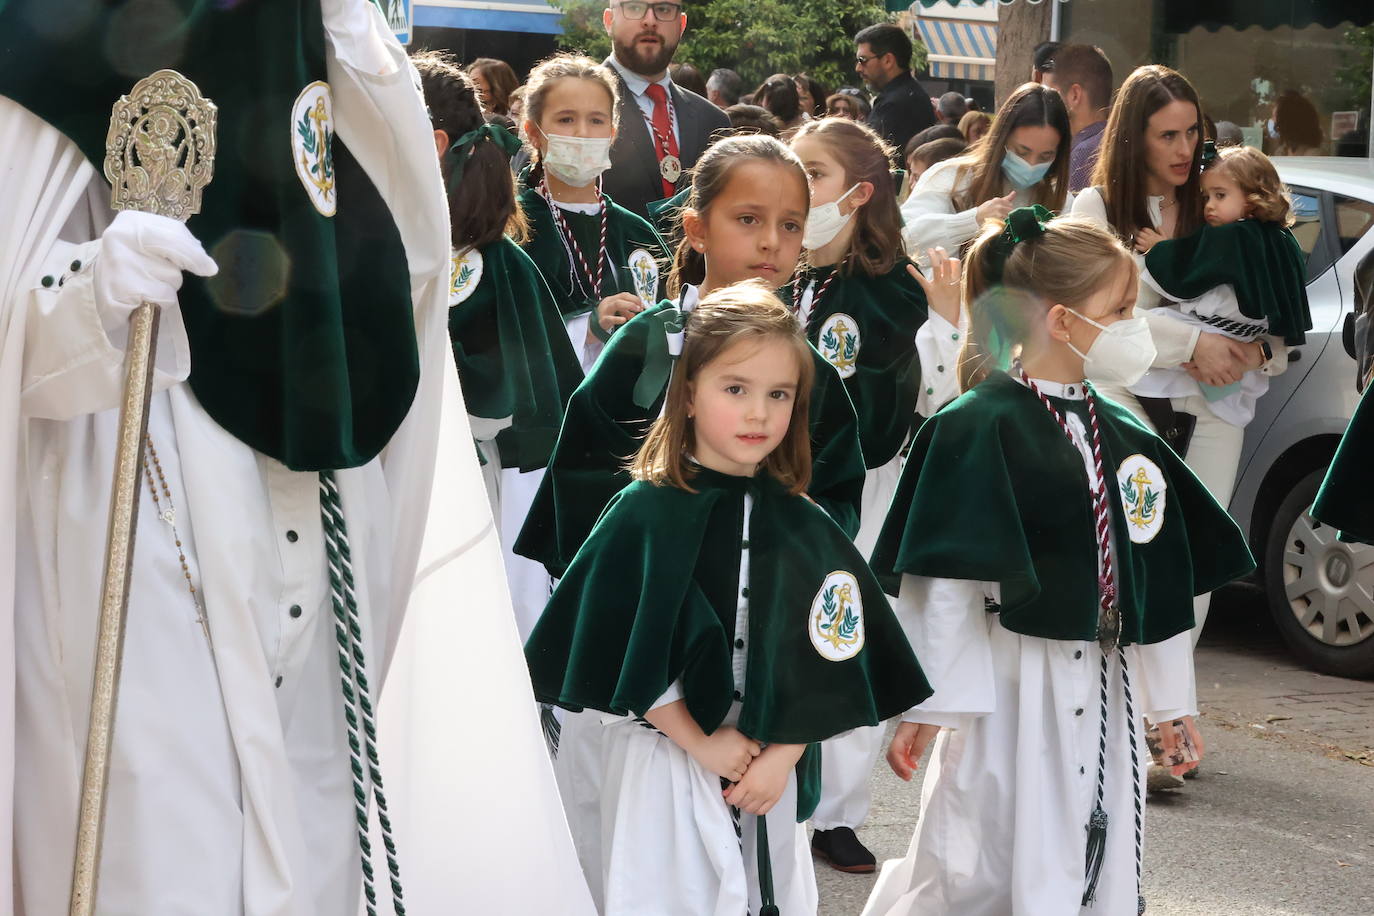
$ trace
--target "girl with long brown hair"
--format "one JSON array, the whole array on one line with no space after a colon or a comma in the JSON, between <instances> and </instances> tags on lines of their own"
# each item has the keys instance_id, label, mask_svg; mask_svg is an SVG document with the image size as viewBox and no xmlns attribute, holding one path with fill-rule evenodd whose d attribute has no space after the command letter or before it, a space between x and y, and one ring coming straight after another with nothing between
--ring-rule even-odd
<instances>
[{"instance_id":1,"label":"girl with long brown hair","mask_svg":"<svg viewBox=\"0 0 1374 916\"><path fill-rule=\"evenodd\" d=\"M631 463L634 480L610 504L557 586L526 647L534 692L541 701L604 713L564 739L598 746L590 779L600 784L601 823L592 867L600 912L612 916L665 912L685 905L700 913L816 913L817 889L802 825L817 791L817 742L856 727L873 726L930 695L923 675L879 587L846 534L805 495L811 475L809 402L816 366L799 324L768 283L751 280L710 291L686 318L682 350L672 369L663 409Z\"/></svg>"},{"instance_id":2,"label":"girl with long brown hair","mask_svg":"<svg viewBox=\"0 0 1374 916\"><path fill-rule=\"evenodd\" d=\"M1013 207L1039 204L1054 212L1064 209L1068 198L1070 130L1067 112L1058 93L1039 84L1029 83L1018 88L998 110L989 133L964 155L928 167L902 206L906 249L919 261L928 249L939 247L955 253L977 236L982 225L989 219L1003 219Z\"/></svg>"},{"instance_id":3,"label":"girl with long brown hair","mask_svg":"<svg viewBox=\"0 0 1374 916\"><path fill-rule=\"evenodd\" d=\"M935 743L915 834L905 860L884 870L864 911L871 916L905 916L912 913L1076 913L1142 913L1143 762L1141 717L1168 724L1168 752L1200 758L1190 630L1193 596L1245 574L1254 566L1241 531L1171 449L1085 380L1092 365L1108 363L1128 374L1143 374L1152 358L1148 330L1134 312L1136 270L1128 251L1113 236L1086 219L1055 219L1039 208L1023 208L988 226L969 252L965 269L989 290L971 303L969 334L960 370L967 392L924 424L915 440L871 561L936 689L932 698L904 715L888 750L888 763L899 777L910 781L929 742Z\"/></svg>"},{"instance_id":4,"label":"girl with long brown hair","mask_svg":"<svg viewBox=\"0 0 1374 916\"><path fill-rule=\"evenodd\" d=\"M776 289L788 283L800 258L808 205L807 176L795 155L776 139L757 135L726 138L707 150L694 168L690 196L681 213L682 235L668 284L674 299L661 301L619 327L572 398L547 474L516 546L517 553L544 563L551 574L560 576L610 499L630 481L626 467L662 406L672 362L681 346L684 318L708 292L745 280L759 279ZM813 350L817 378L810 413L814 449L811 494L847 531L856 532L864 471L854 411L837 371Z\"/></svg>"}]
</instances>

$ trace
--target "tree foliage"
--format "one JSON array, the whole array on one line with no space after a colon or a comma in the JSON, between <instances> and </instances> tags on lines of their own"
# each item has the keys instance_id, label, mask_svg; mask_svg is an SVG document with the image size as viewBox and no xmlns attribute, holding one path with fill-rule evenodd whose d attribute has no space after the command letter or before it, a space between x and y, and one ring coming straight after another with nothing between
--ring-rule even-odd
<instances>
[{"instance_id":1,"label":"tree foliage","mask_svg":"<svg viewBox=\"0 0 1374 916\"><path fill-rule=\"evenodd\" d=\"M750 89L772 73L808 73L828 87L855 85L853 36L864 27L896 18L885 11L881 0L700 0L686 4L689 24L675 60L692 63L707 76L714 68L726 67L739 72ZM605 0L551 0L564 14L561 45L599 58L610 54L610 43L602 25L602 12L606 7ZM912 69L920 69L925 63L925 50L918 40Z\"/></svg>"}]
</instances>

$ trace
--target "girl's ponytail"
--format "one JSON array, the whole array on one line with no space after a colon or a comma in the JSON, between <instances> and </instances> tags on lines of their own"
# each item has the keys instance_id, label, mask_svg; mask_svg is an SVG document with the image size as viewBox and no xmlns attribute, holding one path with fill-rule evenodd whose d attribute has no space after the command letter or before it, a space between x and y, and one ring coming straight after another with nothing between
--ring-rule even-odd
<instances>
[{"instance_id":1,"label":"girl's ponytail","mask_svg":"<svg viewBox=\"0 0 1374 916\"><path fill-rule=\"evenodd\" d=\"M676 297L684 285L700 285L705 279L705 255L694 248L685 235L679 243L674 256L667 285L667 290L670 296Z\"/></svg>"},{"instance_id":2,"label":"girl's ponytail","mask_svg":"<svg viewBox=\"0 0 1374 916\"><path fill-rule=\"evenodd\" d=\"M969 251L964 264L962 299L969 311L969 324L957 368L961 391L968 391L993 371L1004 370L1018 351L1034 334L1047 309L1057 303L1076 309L1124 269L1135 270L1134 261L1118 239L1088 219L1072 217L1053 218L1047 210L1038 206L1013 210L1006 224L990 221Z\"/></svg>"}]
</instances>

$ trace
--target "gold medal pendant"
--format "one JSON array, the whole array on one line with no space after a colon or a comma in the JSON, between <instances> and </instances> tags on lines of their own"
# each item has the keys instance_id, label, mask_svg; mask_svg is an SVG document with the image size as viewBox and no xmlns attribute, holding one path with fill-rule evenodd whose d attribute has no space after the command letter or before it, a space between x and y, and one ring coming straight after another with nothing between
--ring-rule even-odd
<instances>
[{"instance_id":1,"label":"gold medal pendant","mask_svg":"<svg viewBox=\"0 0 1374 916\"><path fill-rule=\"evenodd\" d=\"M1114 603L1103 611L1099 624L1098 638L1099 644L1104 654L1109 654L1115 650L1119 643L1121 628L1121 623L1119 607Z\"/></svg>"},{"instance_id":2,"label":"gold medal pendant","mask_svg":"<svg viewBox=\"0 0 1374 916\"><path fill-rule=\"evenodd\" d=\"M660 171L661 175L665 181L676 184L682 173L682 167L680 159L676 156L667 153L660 161Z\"/></svg>"}]
</instances>

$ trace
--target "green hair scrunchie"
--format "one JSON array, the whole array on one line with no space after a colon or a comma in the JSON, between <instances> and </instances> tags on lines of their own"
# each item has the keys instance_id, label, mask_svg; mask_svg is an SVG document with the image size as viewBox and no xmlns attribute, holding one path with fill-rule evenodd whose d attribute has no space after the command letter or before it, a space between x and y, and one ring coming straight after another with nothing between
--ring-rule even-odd
<instances>
[{"instance_id":1,"label":"green hair scrunchie","mask_svg":"<svg viewBox=\"0 0 1374 916\"><path fill-rule=\"evenodd\" d=\"M485 122L480 126L464 134L453 143L446 152L444 158L451 169L447 187L450 194L461 182L466 164L477 144L484 139L494 143L509 157L514 156L521 148L522 144L518 137L499 124Z\"/></svg>"},{"instance_id":2,"label":"green hair scrunchie","mask_svg":"<svg viewBox=\"0 0 1374 916\"><path fill-rule=\"evenodd\" d=\"M986 271L986 278L989 284L1000 283L1006 261L1017 244L1043 235L1047 224L1055 217L1054 213L1041 205L1037 204L1031 206L1014 209L1008 214L1003 232L992 242L992 257L989 258Z\"/></svg>"},{"instance_id":3,"label":"green hair scrunchie","mask_svg":"<svg viewBox=\"0 0 1374 916\"><path fill-rule=\"evenodd\" d=\"M1009 246L1044 235L1046 225L1054 218L1054 213L1041 205L1035 205L1014 209L1009 213L1003 235Z\"/></svg>"}]
</instances>

